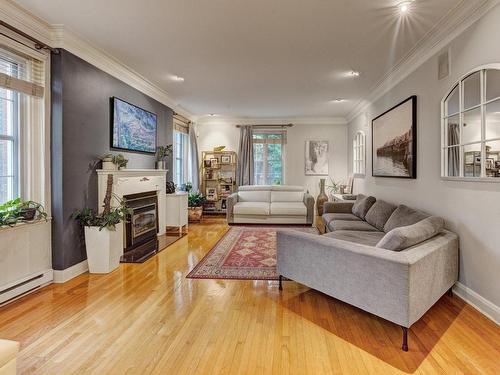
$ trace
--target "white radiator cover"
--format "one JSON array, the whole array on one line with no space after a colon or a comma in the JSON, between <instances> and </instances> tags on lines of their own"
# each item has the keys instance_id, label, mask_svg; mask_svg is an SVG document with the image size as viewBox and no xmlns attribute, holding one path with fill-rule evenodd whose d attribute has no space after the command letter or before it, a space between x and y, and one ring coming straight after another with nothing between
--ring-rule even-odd
<instances>
[{"instance_id":1,"label":"white radiator cover","mask_svg":"<svg viewBox=\"0 0 500 375\"><path fill-rule=\"evenodd\" d=\"M41 286L50 283L53 279L51 245L51 226L50 221L40 221L32 224L21 224L11 228L4 228L0 229L0 304L17 297Z\"/></svg>"}]
</instances>

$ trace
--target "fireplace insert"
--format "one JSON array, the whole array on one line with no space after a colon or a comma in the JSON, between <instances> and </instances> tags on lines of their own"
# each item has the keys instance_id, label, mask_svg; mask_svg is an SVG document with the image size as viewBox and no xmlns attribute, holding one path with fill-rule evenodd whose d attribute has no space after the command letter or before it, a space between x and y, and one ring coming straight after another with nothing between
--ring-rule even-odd
<instances>
[{"instance_id":1,"label":"fireplace insert","mask_svg":"<svg viewBox=\"0 0 500 375\"><path fill-rule=\"evenodd\" d=\"M158 244L157 235L159 226L158 219L158 200L156 191L127 195L123 198L127 206L132 209L132 213L128 216L125 225L125 244L124 253L120 262L131 263L141 263L157 253L158 249Z\"/></svg>"}]
</instances>

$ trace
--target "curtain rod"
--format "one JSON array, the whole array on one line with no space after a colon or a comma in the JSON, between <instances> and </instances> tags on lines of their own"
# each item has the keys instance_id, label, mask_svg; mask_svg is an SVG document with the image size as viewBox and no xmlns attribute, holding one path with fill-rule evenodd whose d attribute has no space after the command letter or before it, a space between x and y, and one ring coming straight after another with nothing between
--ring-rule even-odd
<instances>
[{"instance_id":1,"label":"curtain rod","mask_svg":"<svg viewBox=\"0 0 500 375\"><path fill-rule=\"evenodd\" d=\"M39 50L44 49L50 50L51 52L55 54L59 54L60 52L57 48L53 48L46 44L33 37L22 31L0 20L0 25L10 30L27 39L31 41L35 44L35 49Z\"/></svg>"},{"instance_id":2,"label":"curtain rod","mask_svg":"<svg viewBox=\"0 0 500 375\"><path fill-rule=\"evenodd\" d=\"M264 125L266 124L253 125L249 125L255 128L261 127L268 128L284 128L293 127L293 124L289 123L290 124L272 124ZM236 125L237 128L240 128L246 125Z\"/></svg>"}]
</instances>

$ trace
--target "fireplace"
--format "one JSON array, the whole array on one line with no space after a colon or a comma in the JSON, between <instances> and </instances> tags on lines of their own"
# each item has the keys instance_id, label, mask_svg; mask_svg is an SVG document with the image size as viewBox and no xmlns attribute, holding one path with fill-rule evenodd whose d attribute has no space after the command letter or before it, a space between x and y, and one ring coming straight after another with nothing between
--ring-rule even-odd
<instances>
[{"instance_id":1,"label":"fireplace","mask_svg":"<svg viewBox=\"0 0 500 375\"><path fill-rule=\"evenodd\" d=\"M120 262L131 263L141 263L157 253L158 249L158 244L157 235L159 227L158 208L158 197L156 191L150 191L141 193L126 195L123 196L123 200L133 212L128 216L125 224L124 253Z\"/></svg>"}]
</instances>

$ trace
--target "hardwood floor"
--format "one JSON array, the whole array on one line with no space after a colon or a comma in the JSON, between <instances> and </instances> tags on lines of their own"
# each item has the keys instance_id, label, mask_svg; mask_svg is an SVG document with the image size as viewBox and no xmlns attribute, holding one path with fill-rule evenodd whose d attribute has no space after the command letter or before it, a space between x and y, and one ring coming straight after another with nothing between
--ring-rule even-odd
<instances>
[{"instance_id":1,"label":"hardwood floor","mask_svg":"<svg viewBox=\"0 0 500 375\"><path fill-rule=\"evenodd\" d=\"M279 294L277 282L185 279L186 275L228 229L223 220L210 218L205 223L189 226L189 234L144 264L125 264L109 275L82 275L62 285L53 284L0 309L0 337L20 341L22 345L19 360L20 374L312 374L498 374L500 366L500 328L457 297L444 296L424 317L411 328L409 339L410 352L401 352L401 329L395 325L291 281L284 282L284 291Z\"/></svg>"}]
</instances>

